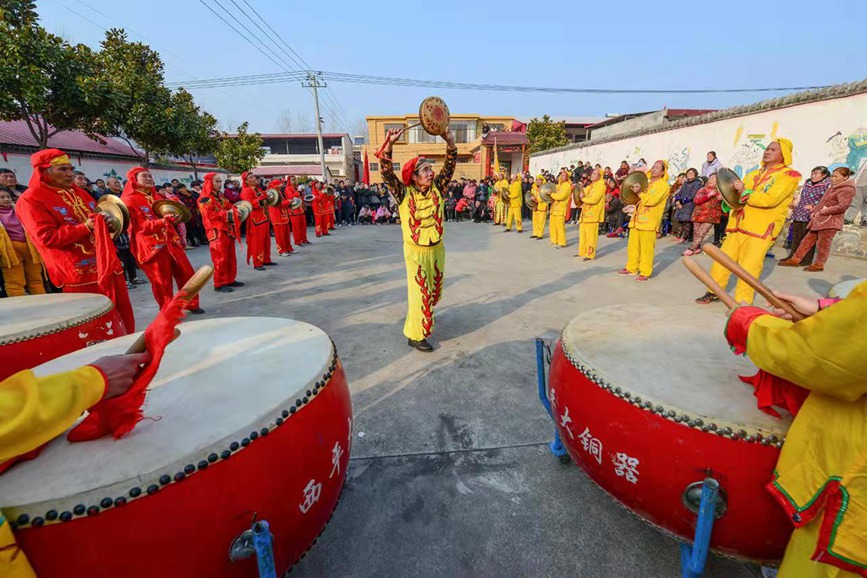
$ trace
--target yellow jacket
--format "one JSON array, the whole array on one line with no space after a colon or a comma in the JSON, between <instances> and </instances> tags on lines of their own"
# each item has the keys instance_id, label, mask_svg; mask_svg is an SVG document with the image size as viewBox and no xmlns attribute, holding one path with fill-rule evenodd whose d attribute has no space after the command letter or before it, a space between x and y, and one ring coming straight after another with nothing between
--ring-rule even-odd
<instances>
[{"instance_id":1,"label":"yellow jacket","mask_svg":"<svg viewBox=\"0 0 867 578\"><path fill-rule=\"evenodd\" d=\"M504 179L501 179L494 184L494 193L496 196L496 202L501 205L503 205L502 197L501 197L500 193L503 188L508 189L510 184L508 180Z\"/></svg>"},{"instance_id":2,"label":"yellow jacket","mask_svg":"<svg viewBox=\"0 0 867 578\"><path fill-rule=\"evenodd\" d=\"M766 315L759 316L751 323L747 336L747 355L761 369L812 391L798 413L787 434L770 488L797 526L817 517L829 525L820 534L820 547L824 538L828 540L821 561L835 565L830 559L842 559L857 567L867 568L867 394L867 375L864 371L864 345L867 341L867 283L861 283L843 300L797 323Z\"/></svg>"},{"instance_id":3,"label":"yellow jacket","mask_svg":"<svg viewBox=\"0 0 867 578\"><path fill-rule=\"evenodd\" d=\"M743 180L745 186L746 206L741 210L732 212L727 231L731 232L735 231L759 238L775 238L779 235L785 220L789 205L793 199L801 179L800 173L781 164L768 168L766 167L749 173Z\"/></svg>"},{"instance_id":4,"label":"yellow jacket","mask_svg":"<svg viewBox=\"0 0 867 578\"><path fill-rule=\"evenodd\" d=\"M555 192L551 195L554 202L551 204L551 216L566 216L572 191L572 182L567 181L557 183Z\"/></svg>"},{"instance_id":5,"label":"yellow jacket","mask_svg":"<svg viewBox=\"0 0 867 578\"><path fill-rule=\"evenodd\" d=\"M582 202L581 212L579 222L582 223L602 223L604 220L605 198L606 186L604 180L601 178L594 182L586 189Z\"/></svg>"},{"instance_id":6,"label":"yellow jacket","mask_svg":"<svg viewBox=\"0 0 867 578\"><path fill-rule=\"evenodd\" d=\"M657 231L662 220L665 205L665 201L669 195L670 187L664 177L650 183L646 192L639 194L639 202L631 219L628 228L644 231Z\"/></svg>"},{"instance_id":7,"label":"yellow jacket","mask_svg":"<svg viewBox=\"0 0 867 578\"><path fill-rule=\"evenodd\" d=\"M534 183L532 186L531 192L537 203L536 207L533 211L542 212L547 212L548 208L548 204L542 201L539 191L539 187Z\"/></svg>"},{"instance_id":8,"label":"yellow jacket","mask_svg":"<svg viewBox=\"0 0 867 578\"><path fill-rule=\"evenodd\" d=\"M522 183L519 179L509 184L509 190L510 208L515 209L520 209L522 206Z\"/></svg>"},{"instance_id":9,"label":"yellow jacket","mask_svg":"<svg viewBox=\"0 0 867 578\"><path fill-rule=\"evenodd\" d=\"M0 268L10 268L19 264L20 260L17 253L14 248L11 240L5 228L0 223ZM42 263L41 258L38 252L31 242L29 236L25 236L27 245L33 259L34 263Z\"/></svg>"}]
</instances>

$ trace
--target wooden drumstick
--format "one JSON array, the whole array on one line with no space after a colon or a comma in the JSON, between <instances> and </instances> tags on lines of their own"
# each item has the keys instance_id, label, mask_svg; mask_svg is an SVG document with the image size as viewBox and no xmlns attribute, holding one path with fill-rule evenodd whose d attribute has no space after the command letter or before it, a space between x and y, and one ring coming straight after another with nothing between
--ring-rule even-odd
<instances>
[{"instance_id":1,"label":"wooden drumstick","mask_svg":"<svg viewBox=\"0 0 867 578\"><path fill-rule=\"evenodd\" d=\"M722 288L716 282L706 270L689 256L683 256L682 261L686 268L712 292L718 297L729 310L735 309L738 305L734 298L730 295Z\"/></svg>"},{"instance_id":2,"label":"wooden drumstick","mask_svg":"<svg viewBox=\"0 0 867 578\"><path fill-rule=\"evenodd\" d=\"M211 278L214 272L211 266L205 265L198 269L192 277L185 284L182 289L187 295L182 299L187 302L193 299ZM125 353L128 354L145 352L146 348L144 332L142 333L129 348ZM176 329L176 339L179 333Z\"/></svg>"},{"instance_id":3,"label":"wooden drumstick","mask_svg":"<svg viewBox=\"0 0 867 578\"><path fill-rule=\"evenodd\" d=\"M794 321L798 321L804 318L801 314L794 309L789 303L782 300L775 296L770 288L765 285L758 279L745 270L742 266L716 246L709 243L702 247L703 251L715 261L727 269L765 298L770 304L776 308L781 309L791 316Z\"/></svg>"}]
</instances>

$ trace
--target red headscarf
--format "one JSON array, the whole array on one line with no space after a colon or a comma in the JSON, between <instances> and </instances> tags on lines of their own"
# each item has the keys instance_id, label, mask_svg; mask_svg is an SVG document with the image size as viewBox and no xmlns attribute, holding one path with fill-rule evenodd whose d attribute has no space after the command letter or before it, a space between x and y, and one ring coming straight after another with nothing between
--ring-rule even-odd
<instances>
[{"instance_id":1,"label":"red headscarf","mask_svg":"<svg viewBox=\"0 0 867 578\"><path fill-rule=\"evenodd\" d=\"M31 166L34 168L29 181L29 188L35 188L43 183L42 178L43 171L51 166L62 164L72 163L68 156L64 151L57 149L45 149L37 152L31 155Z\"/></svg>"},{"instance_id":2,"label":"red headscarf","mask_svg":"<svg viewBox=\"0 0 867 578\"><path fill-rule=\"evenodd\" d=\"M412 177L419 163L430 163L430 160L417 156L404 164L401 171L401 180L405 186L409 186L412 181Z\"/></svg>"},{"instance_id":3,"label":"red headscarf","mask_svg":"<svg viewBox=\"0 0 867 578\"><path fill-rule=\"evenodd\" d=\"M268 184L268 188L271 188L276 189L281 186L283 185L283 181L279 179L274 179Z\"/></svg>"},{"instance_id":4,"label":"red headscarf","mask_svg":"<svg viewBox=\"0 0 867 578\"><path fill-rule=\"evenodd\" d=\"M219 173L211 172L204 175L203 179L203 183L201 191L201 196L212 196L214 191L213 188L213 178Z\"/></svg>"},{"instance_id":5,"label":"red headscarf","mask_svg":"<svg viewBox=\"0 0 867 578\"><path fill-rule=\"evenodd\" d=\"M121 194L131 193L135 192L136 176L142 172L148 171L148 169L143 167L137 166L129 170L126 175L127 181ZM157 192L155 187L151 186L151 195L156 196Z\"/></svg>"}]
</instances>

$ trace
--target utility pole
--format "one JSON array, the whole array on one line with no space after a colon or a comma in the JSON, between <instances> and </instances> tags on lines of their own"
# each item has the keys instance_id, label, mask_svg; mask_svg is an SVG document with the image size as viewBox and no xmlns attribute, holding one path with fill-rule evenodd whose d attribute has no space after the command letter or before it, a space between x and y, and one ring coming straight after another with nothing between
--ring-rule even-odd
<instances>
[{"instance_id":1,"label":"utility pole","mask_svg":"<svg viewBox=\"0 0 867 578\"><path fill-rule=\"evenodd\" d=\"M322 133L322 120L320 113L318 95L318 88L328 86L325 84L320 84L316 75L313 71L309 71L307 76L309 83L304 85L313 89L315 108L318 144L322 177L324 182L328 184L328 180L325 161L325 157Z\"/></svg>"}]
</instances>

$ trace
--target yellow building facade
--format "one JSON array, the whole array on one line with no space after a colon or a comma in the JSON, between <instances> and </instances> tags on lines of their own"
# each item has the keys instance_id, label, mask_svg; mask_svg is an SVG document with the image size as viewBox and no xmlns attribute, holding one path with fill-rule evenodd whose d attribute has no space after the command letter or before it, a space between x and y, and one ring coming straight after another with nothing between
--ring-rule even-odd
<instances>
[{"instance_id":1,"label":"yellow building facade","mask_svg":"<svg viewBox=\"0 0 867 578\"><path fill-rule=\"evenodd\" d=\"M463 178L480 180L484 175L485 167L483 155L480 151L480 143L486 127L488 131L511 131L515 117L491 116L483 116L472 114L450 114L450 128L455 136L458 153L457 165L454 176L456 180ZM403 163L418 155L433 160L435 171L442 166L445 156L445 142L439 137L431 136L420 125L405 132L401 139L395 143L393 150L395 170L398 174ZM409 127L419 122L417 114L394 116L372 116L367 118L369 141L365 148L369 159L371 184L383 182L378 161L373 154L382 146L387 130Z\"/></svg>"}]
</instances>

